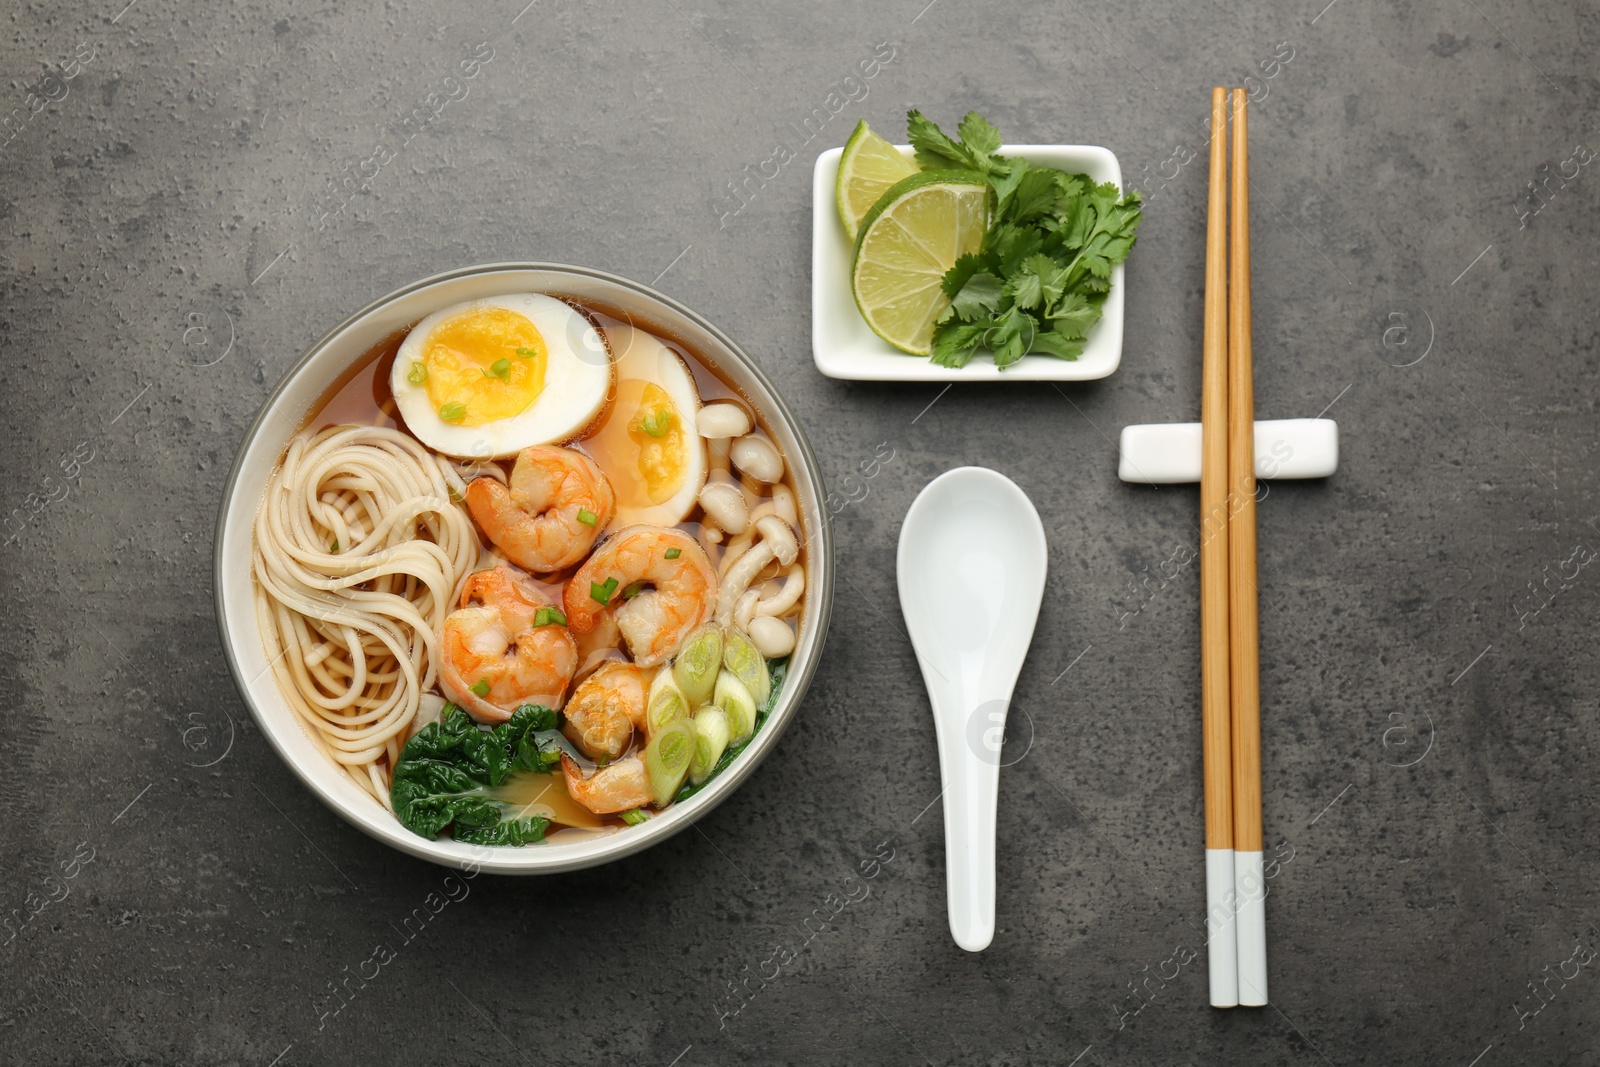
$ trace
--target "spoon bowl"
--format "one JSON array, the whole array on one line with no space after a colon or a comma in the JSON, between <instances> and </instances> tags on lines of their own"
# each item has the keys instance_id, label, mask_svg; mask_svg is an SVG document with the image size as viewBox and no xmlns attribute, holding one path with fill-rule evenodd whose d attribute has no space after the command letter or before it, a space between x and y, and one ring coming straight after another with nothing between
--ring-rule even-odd
<instances>
[{"instance_id":1,"label":"spoon bowl","mask_svg":"<svg viewBox=\"0 0 1600 1067\"><path fill-rule=\"evenodd\" d=\"M937 477L918 494L904 520L898 545L897 576L902 610L932 707L939 750L946 837L949 919L954 940L965 950L980 951L992 942L995 918L995 832L1001 745L1007 710L1035 628L1047 569L1046 539L1038 514L1026 494L1004 475L983 467L960 467Z\"/></svg>"}]
</instances>

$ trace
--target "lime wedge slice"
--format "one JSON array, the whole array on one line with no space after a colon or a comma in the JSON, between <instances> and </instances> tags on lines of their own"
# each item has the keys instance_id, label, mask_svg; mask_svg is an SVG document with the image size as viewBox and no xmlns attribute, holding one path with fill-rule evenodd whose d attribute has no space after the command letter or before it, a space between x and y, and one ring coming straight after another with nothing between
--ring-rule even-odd
<instances>
[{"instance_id":1,"label":"lime wedge slice","mask_svg":"<svg viewBox=\"0 0 1600 1067\"><path fill-rule=\"evenodd\" d=\"M944 275L961 255L978 252L987 227L991 198L989 185L982 179L963 171L926 171L908 177L888 189L863 220L856 245L851 280L856 304L870 328L881 338L905 352L917 355L931 355L934 324L950 302L940 286Z\"/></svg>"},{"instance_id":2,"label":"lime wedge slice","mask_svg":"<svg viewBox=\"0 0 1600 1067\"><path fill-rule=\"evenodd\" d=\"M836 197L839 213L849 239L854 242L858 235L860 223L885 191L898 182L918 172L916 165L902 156L894 146L870 130L865 120L860 120L846 144L840 160L836 183Z\"/></svg>"}]
</instances>

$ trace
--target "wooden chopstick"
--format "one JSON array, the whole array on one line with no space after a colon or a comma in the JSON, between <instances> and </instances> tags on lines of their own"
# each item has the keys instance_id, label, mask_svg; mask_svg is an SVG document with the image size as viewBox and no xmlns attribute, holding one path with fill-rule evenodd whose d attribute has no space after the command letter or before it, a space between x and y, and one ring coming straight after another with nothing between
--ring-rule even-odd
<instances>
[{"instance_id":1,"label":"wooden chopstick","mask_svg":"<svg viewBox=\"0 0 1600 1067\"><path fill-rule=\"evenodd\" d=\"M1265 946L1260 731L1257 541L1250 271L1247 97L1244 89L1233 89L1228 339L1229 620L1231 663L1233 844L1237 869L1236 879L1239 1003L1250 1007L1267 1004Z\"/></svg>"},{"instance_id":2,"label":"wooden chopstick","mask_svg":"<svg viewBox=\"0 0 1600 1067\"><path fill-rule=\"evenodd\" d=\"M1211 1004L1219 1008L1238 1004L1236 933L1233 920L1235 881L1230 679L1228 489L1227 311L1226 158L1226 90L1216 87L1212 98L1203 339L1200 591L1201 621L1203 764L1206 845L1208 958Z\"/></svg>"}]
</instances>

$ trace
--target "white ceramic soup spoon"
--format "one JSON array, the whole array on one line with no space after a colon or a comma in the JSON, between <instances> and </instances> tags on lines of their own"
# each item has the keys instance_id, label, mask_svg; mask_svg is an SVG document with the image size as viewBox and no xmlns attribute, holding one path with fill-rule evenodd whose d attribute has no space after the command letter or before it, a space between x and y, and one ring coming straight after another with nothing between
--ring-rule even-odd
<instances>
[{"instance_id":1,"label":"white ceramic soup spoon","mask_svg":"<svg viewBox=\"0 0 1600 1067\"><path fill-rule=\"evenodd\" d=\"M1035 627L1047 569L1046 539L1037 512L1024 492L1005 476L983 467L962 467L947 472L929 483L911 504L900 533L897 567L902 610L932 706L940 757L946 839L949 921L955 942L966 951L981 951L991 943L995 922L995 833L999 768L1008 761L1000 750L1007 709Z\"/></svg>"}]
</instances>

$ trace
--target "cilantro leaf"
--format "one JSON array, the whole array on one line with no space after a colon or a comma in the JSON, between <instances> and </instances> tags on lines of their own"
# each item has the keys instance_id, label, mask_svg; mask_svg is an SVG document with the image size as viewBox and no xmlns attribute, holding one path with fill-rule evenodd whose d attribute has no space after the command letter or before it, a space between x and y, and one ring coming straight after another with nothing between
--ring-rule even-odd
<instances>
[{"instance_id":1,"label":"cilantro leaf","mask_svg":"<svg viewBox=\"0 0 1600 1067\"><path fill-rule=\"evenodd\" d=\"M931 360L937 365L954 368L962 367L968 362L992 324L992 320L983 320L976 322L942 326L936 330Z\"/></svg>"},{"instance_id":2,"label":"cilantro leaf","mask_svg":"<svg viewBox=\"0 0 1600 1067\"><path fill-rule=\"evenodd\" d=\"M1034 344L1030 351L1043 354L1074 362L1081 354L1084 346L1083 340L1069 340L1053 333L1041 333L1034 340Z\"/></svg>"},{"instance_id":3,"label":"cilantro leaf","mask_svg":"<svg viewBox=\"0 0 1600 1067\"><path fill-rule=\"evenodd\" d=\"M969 112L959 125L960 141L952 139L918 110L912 108L907 115L908 138L914 147L918 164L926 169L954 166L984 175L1007 174L1012 162L995 153L1001 142L999 132L974 112Z\"/></svg>"},{"instance_id":4,"label":"cilantro leaf","mask_svg":"<svg viewBox=\"0 0 1600 1067\"><path fill-rule=\"evenodd\" d=\"M958 132L964 145L970 150L988 155L996 153L1003 141L997 129L975 111L969 111L958 125Z\"/></svg>"},{"instance_id":5,"label":"cilantro leaf","mask_svg":"<svg viewBox=\"0 0 1600 1067\"><path fill-rule=\"evenodd\" d=\"M949 166L970 167L969 159L962 147L949 137L935 124L915 108L907 113L907 128L908 138L914 148L918 164L925 168L936 168Z\"/></svg>"},{"instance_id":6,"label":"cilantro leaf","mask_svg":"<svg viewBox=\"0 0 1600 1067\"><path fill-rule=\"evenodd\" d=\"M946 295L953 298L959 293L969 279L979 272L984 270L986 265L980 256L969 253L959 257L949 271L947 271L942 281L942 288Z\"/></svg>"},{"instance_id":7,"label":"cilantro leaf","mask_svg":"<svg viewBox=\"0 0 1600 1067\"><path fill-rule=\"evenodd\" d=\"M1004 285L998 277L986 271L982 271L971 276L952 299L951 308L961 320L970 321L989 315L998 309L1004 294Z\"/></svg>"},{"instance_id":8,"label":"cilantro leaf","mask_svg":"<svg viewBox=\"0 0 1600 1067\"><path fill-rule=\"evenodd\" d=\"M1073 340L1085 338L1088 330L1099 320L1102 309L1098 302L1091 303L1084 295L1075 292L1064 295L1058 305L1049 312L1048 316L1053 332L1065 339Z\"/></svg>"}]
</instances>

